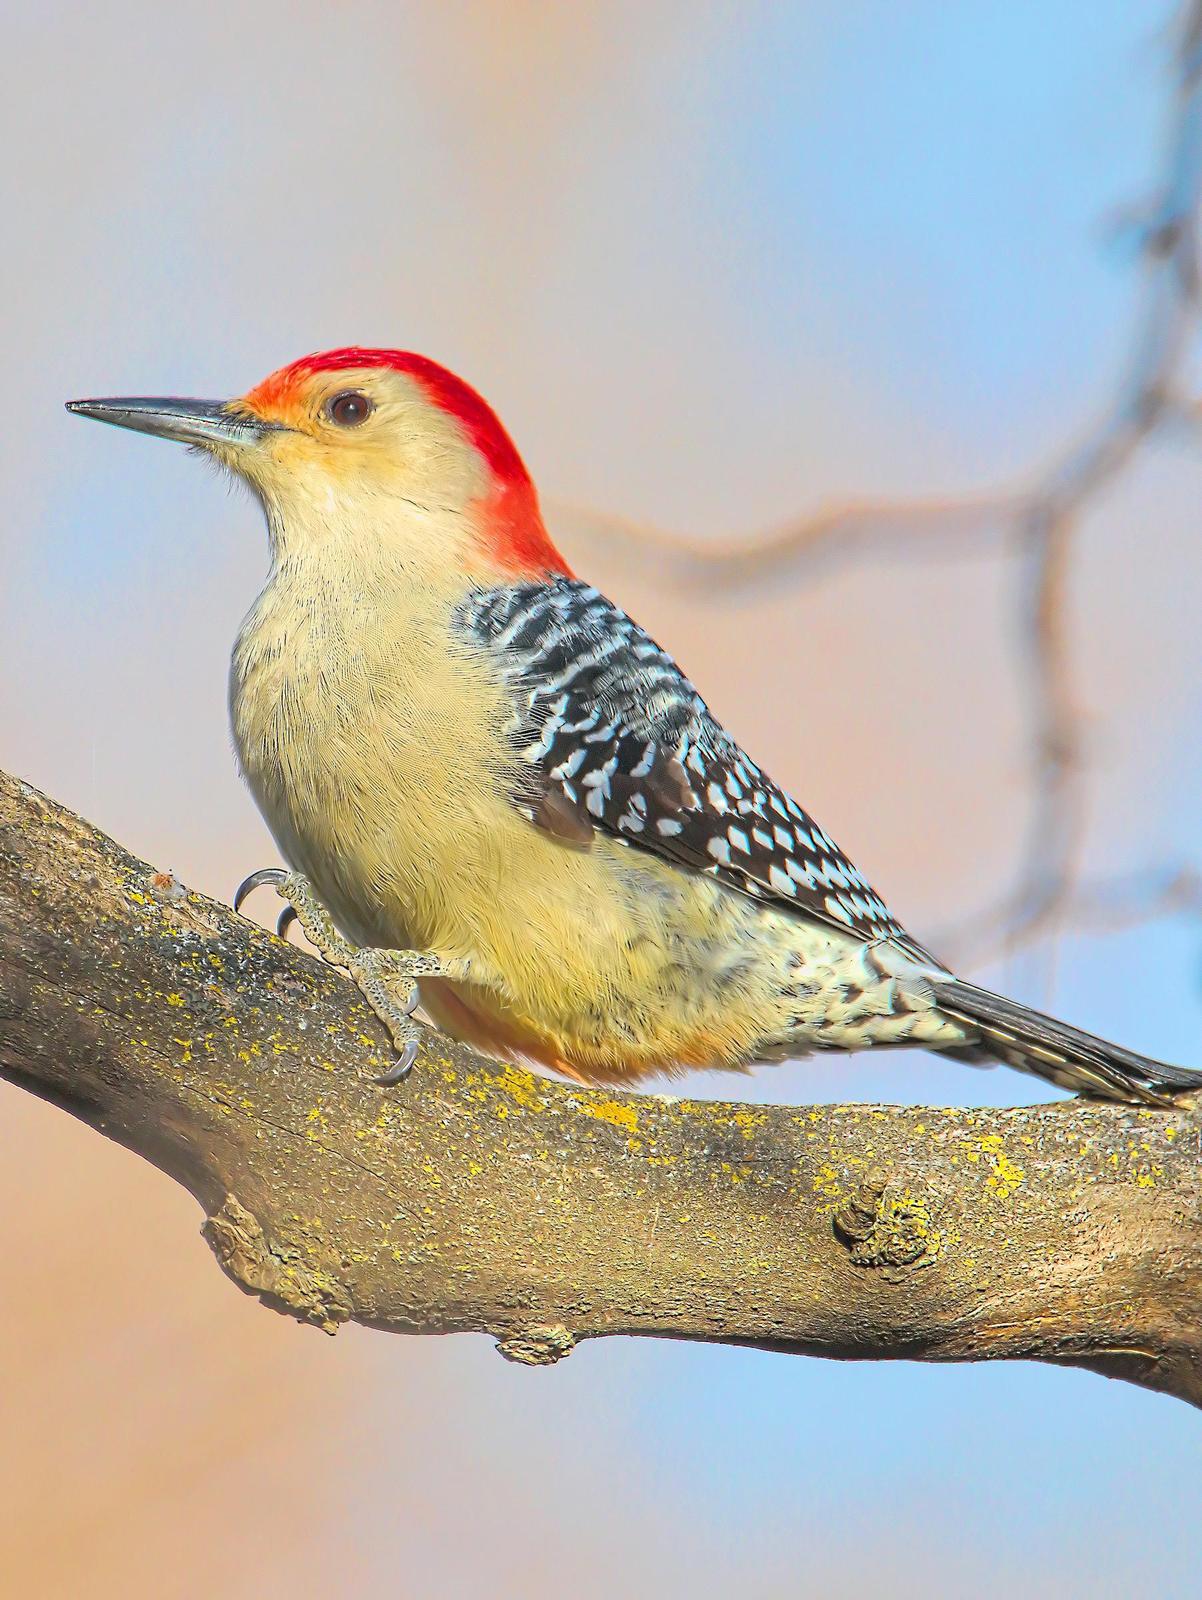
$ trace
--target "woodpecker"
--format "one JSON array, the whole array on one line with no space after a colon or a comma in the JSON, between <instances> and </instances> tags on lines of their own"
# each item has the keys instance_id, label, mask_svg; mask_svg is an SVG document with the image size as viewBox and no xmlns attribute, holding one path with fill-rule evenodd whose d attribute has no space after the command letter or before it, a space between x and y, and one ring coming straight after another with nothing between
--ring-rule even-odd
<instances>
[{"instance_id":1,"label":"woodpecker","mask_svg":"<svg viewBox=\"0 0 1202 1600\"><path fill-rule=\"evenodd\" d=\"M483 398L446 369L412 352L351 347L300 358L234 400L110 399L70 402L69 411L191 445L246 482L263 505L270 541L270 574L236 638L230 674L230 713L241 770L290 869L255 873L240 890L273 882L316 946L355 978L388 1028L399 1056L388 1081L399 1081L416 1055L416 1003L447 1033L503 1058L532 1060L584 1082L632 1082L654 1073L746 1065L828 1049L921 1045L976 1061L1002 1061L1084 1094L1162 1106L1202 1074L1150 1060L958 978L907 932L825 831L736 744L668 653L602 593L574 575L546 532L534 485L510 437Z\"/></svg>"}]
</instances>

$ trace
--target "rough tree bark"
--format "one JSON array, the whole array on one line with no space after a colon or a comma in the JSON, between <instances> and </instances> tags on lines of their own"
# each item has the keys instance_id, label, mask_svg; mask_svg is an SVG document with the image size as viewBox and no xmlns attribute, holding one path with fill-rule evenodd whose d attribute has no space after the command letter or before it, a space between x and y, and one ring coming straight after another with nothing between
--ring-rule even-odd
<instances>
[{"instance_id":1,"label":"rough tree bark","mask_svg":"<svg viewBox=\"0 0 1202 1600\"><path fill-rule=\"evenodd\" d=\"M432 1033L409 1083L384 1092L369 1079L385 1062L379 1032L350 983L314 959L151 868L26 785L0 774L0 1075L65 1108L183 1182L206 1210L204 1233L229 1276L267 1303L332 1332L347 1318L398 1332L488 1331L508 1357L531 1364L558 1360L583 1338L620 1333L714 1340L837 1357L963 1360L1022 1357L1085 1366L1202 1404L1202 1120L1195 1105L1168 1113L1080 1102L996 1111L868 1106L756 1107L588 1091L488 1061Z\"/></svg>"}]
</instances>

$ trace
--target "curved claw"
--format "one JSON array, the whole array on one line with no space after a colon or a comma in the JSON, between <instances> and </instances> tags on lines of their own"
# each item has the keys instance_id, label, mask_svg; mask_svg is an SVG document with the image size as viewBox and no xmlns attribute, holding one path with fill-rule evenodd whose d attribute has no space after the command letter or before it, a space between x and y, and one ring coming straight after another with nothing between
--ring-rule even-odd
<instances>
[{"instance_id":1,"label":"curved claw","mask_svg":"<svg viewBox=\"0 0 1202 1600\"><path fill-rule=\"evenodd\" d=\"M373 1080L377 1084L383 1087L394 1086L406 1080L412 1071L418 1051L418 1044L416 1040L409 1040L406 1044L391 1068Z\"/></svg>"},{"instance_id":2,"label":"curved claw","mask_svg":"<svg viewBox=\"0 0 1202 1600\"><path fill-rule=\"evenodd\" d=\"M277 936L287 943L289 936L289 930L292 923L298 920L298 915L293 905L287 904L280 913L276 923L275 930Z\"/></svg>"},{"instance_id":3,"label":"curved claw","mask_svg":"<svg viewBox=\"0 0 1202 1600\"><path fill-rule=\"evenodd\" d=\"M233 898L233 909L238 913L247 897L258 888L269 885L277 888L288 875L283 868L266 868L252 872L238 887Z\"/></svg>"}]
</instances>

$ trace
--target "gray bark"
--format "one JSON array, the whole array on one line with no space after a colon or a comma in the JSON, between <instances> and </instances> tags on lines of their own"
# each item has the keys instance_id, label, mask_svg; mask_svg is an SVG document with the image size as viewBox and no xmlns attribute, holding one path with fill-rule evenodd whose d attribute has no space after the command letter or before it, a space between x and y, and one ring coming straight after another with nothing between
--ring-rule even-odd
<instances>
[{"instance_id":1,"label":"gray bark","mask_svg":"<svg viewBox=\"0 0 1202 1600\"><path fill-rule=\"evenodd\" d=\"M0 1076L56 1103L152 1162L191 1191L206 1211L205 1234L228 1275L267 1304L333 1332L346 1319L400 1332L487 1331L512 1360L557 1361L583 1338L622 1333L724 1341L833 1357L956 1360L1025 1358L1080 1365L1202 1403L1202 1171L1199 1110L1186 1101L1173 1113L1082 1101L1008 1110L921 1109L883 1106L755 1107L586 1090L490 1061L431 1032L409 1083L385 1092L370 1081L388 1062L380 1031L352 984L319 962L139 861L77 817L18 781L0 776Z\"/></svg>"}]
</instances>

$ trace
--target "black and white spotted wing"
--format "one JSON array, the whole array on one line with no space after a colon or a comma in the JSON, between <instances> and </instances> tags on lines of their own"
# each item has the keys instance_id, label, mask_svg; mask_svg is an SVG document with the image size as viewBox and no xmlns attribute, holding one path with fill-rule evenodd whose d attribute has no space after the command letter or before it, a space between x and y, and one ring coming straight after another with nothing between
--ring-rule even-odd
<instances>
[{"instance_id":1,"label":"black and white spotted wing","mask_svg":"<svg viewBox=\"0 0 1202 1600\"><path fill-rule=\"evenodd\" d=\"M786 906L869 939L895 940L924 956L847 858L812 819L749 759L722 728L676 663L637 624L596 590L572 579L482 591L460 610L460 624L498 656L515 696L514 749L529 778L513 801L531 820L575 842L586 842L595 827L696 871L710 873L743 893Z\"/></svg>"}]
</instances>

